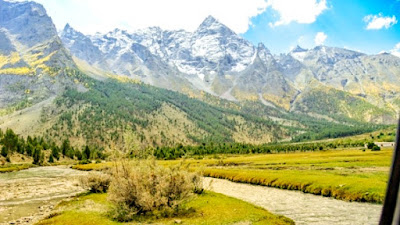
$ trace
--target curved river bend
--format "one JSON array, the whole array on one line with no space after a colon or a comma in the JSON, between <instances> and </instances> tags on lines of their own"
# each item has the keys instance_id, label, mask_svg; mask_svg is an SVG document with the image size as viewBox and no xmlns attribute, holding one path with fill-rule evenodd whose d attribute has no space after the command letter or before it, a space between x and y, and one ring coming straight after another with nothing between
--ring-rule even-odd
<instances>
[{"instance_id":1,"label":"curved river bend","mask_svg":"<svg viewBox=\"0 0 400 225\"><path fill-rule=\"evenodd\" d=\"M354 202L347 202L330 198L309 194L298 191L292 191L260 186L232 182L227 180L211 178L205 178L205 187L210 190L246 201L266 209L273 213L283 215L294 220L296 224L329 225L327 224L343 225L358 224L356 225L369 224L378 224L382 207L382 205Z\"/></svg>"}]
</instances>

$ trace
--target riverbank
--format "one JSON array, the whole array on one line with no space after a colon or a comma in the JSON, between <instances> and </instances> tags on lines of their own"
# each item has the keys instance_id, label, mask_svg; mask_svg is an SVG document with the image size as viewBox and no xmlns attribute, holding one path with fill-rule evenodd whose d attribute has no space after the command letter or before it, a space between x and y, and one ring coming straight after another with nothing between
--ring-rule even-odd
<instances>
[{"instance_id":1,"label":"riverbank","mask_svg":"<svg viewBox=\"0 0 400 225\"><path fill-rule=\"evenodd\" d=\"M0 173L6 173L18 171L28 169L36 166L32 164L11 164L9 165L0 166Z\"/></svg>"},{"instance_id":2,"label":"riverbank","mask_svg":"<svg viewBox=\"0 0 400 225\"><path fill-rule=\"evenodd\" d=\"M364 151L357 149L340 149L316 152L269 154L231 155L211 155L201 159L159 160L159 164L166 166L175 165L179 163L189 164L191 169L196 170L202 170L205 176L225 179L236 182L253 184L291 190L298 190L307 193L329 197L347 201L352 201L376 203L382 203L385 195L386 188L392 157L393 149L385 148L380 151L372 151L368 150ZM86 171L95 170L100 170L112 167L112 162L107 163L79 165L75 165L73 168Z\"/></svg>"},{"instance_id":3,"label":"riverbank","mask_svg":"<svg viewBox=\"0 0 400 225\"><path fill-rule=\"evenodd\" d=\"M85 173L83 172L71 169L66 166L59 166L55 167L39 167L31 168L15 172L0 174L0 224L32 224L48 214L60 200L79 194L85 190L78 185L78 178Z\"/></svg>"}]
</instances>

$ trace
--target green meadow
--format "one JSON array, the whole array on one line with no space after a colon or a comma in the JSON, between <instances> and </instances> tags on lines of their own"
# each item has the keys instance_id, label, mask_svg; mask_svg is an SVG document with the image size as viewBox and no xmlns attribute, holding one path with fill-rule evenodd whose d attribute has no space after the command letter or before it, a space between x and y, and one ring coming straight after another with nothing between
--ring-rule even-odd
<instances>
[{"instance_id":1,"label":"green meadow","mask_svg":"<svg viewBox=\"0 0 400 225\"><path fill-rule=\"evenodd\" d=\"M240 182L292 190L296 190L348 201L370 202L375 203L382 203L385 193L391 162L393 150L386 147L380 151L362 150L353 148L351 149L340 149L312 152L285 153L273 154L227 155L211 155L201 159L160 160L159 164L166 166L174 165L183 162L189 166L192 170L201 170L205 176L226 179L236 182ZM113 165L109 161L108 163L79 165L74 166L75 169L86 170L100 170Z\"/></svg>"},{"instance_id":2,"label":"green meadow","mask_svg":"<svg viewBox=\"0 0 400 225\"><path fill-rule=\"evenodd\" d=\"M293 224L295 223L286 217L274 215L264 209L236 199L212 192L206 192L195 196L181 207L187 209L175 216L167 218L162 217L158 218L154 216L149 217L143 216L131 222L125 223L121 223L111 220L107 214L111 206L107 199L107 194L85 194L70 201L63 202L56 207L57 212L51 215L36 225L45 225L49 224L60 225L74 224L97 225L138 224L205 224L209 225L218 224L261 224L265 225L274 224L280 225Z\"/></svg>"}]
</instances>

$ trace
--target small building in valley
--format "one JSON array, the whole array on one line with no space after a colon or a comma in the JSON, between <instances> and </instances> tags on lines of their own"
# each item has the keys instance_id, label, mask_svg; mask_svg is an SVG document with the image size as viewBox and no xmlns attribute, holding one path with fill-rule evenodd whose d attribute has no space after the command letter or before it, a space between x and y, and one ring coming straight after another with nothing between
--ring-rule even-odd
<instances>
[{"instance_id":1,"label":"small building in valley","mask_svg":"<svg viewBox=\"0 0 400 225\"><path fill-rule=\"evenodd\" d=\"M393 147L395 146L395 142L374 142L374 144L382 148L383 147ZM365 143L364 147L367 148L368 148L368 143Z\"/></svg>"}]
</instances>

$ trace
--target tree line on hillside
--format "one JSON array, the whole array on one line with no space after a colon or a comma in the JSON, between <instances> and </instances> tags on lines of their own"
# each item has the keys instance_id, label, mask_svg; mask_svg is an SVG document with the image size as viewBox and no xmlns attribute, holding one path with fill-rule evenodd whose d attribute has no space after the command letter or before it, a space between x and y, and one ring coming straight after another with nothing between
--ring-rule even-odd
<instances>
[{"instance_id":1,"label":"tree line on hillside","mask_svg":"<svg viewBox=\"0 0 400 225\"><path fill-rule=\"evenodd\" d=\"M230 109L208 104L180 93L143 84L121 83L114 81L93 81L88 91L83 93L72 88L65 91L63 95L56 100L57 108L68 109L63 111L57 122L48 131L49 136L66 138L73 137L81 137L92 143L100 143L106 145L113 143L124 143L122 134L126 131L134 131L141 142L148 141L150 146L155 146L143 132L156 122L147 116L158 112L164 104L183 112L187 120L192 122L196 125L190 128L192 132L185 130L188 139L198 144L212 142L224 143L229 142L234 142L233 134L237 128L250 126L258 131L278 130L270 133L278 140L278 134L284 132L277 124L269 119L244 113L238 110ZM244 122L237 121L233 117L241 117ZM172 124L177 123L171 120Z\"/></svg>"},{"instance_id":2,"label":"tree line on hillside","mask_svg":"<svg viewBox=\"0 0 400 225\"><path fill-rule=\"evenodd\" d=\"M224 143L220 144L210 143L203 143L197 146L187 146L179 145L172 147L165 146L163 147L157 147L151 150L157 159L163 159L167 160L180 158L186 156L200 156L216 154L229 154L274 153L306 152L307 151L317 151L340 148L353 147L363 147L365 143L365 140L338 140L336 141L329 141L309 143L297 143L275 144L265 144L257 145L241 143Z\"/></svg>"},{"instance_id":3,"label":"tree line on hillside","mask_svg":"<svg viewBox=\"0 0 400 225\"><path fill-rule=\"evenodd\" d=\"M61 159L61 157L79 160L84 163L91 159L103 159L106 157L102 152L90 147L86 145L81 149L71 146L69 139L64 140L61 145L57 145L54 141L50 141L46 140L42 137L35 137L27 136L27 138L22 137L16 134L13 130L8 128L5 132L0 129L0 142L1 148L0 155L4 157L7 162L11 162L10 156L15 153L18 153L32 158L33 159L32 163L36 165L43 165L46 163L53 163Z\"/></svg>"}]
</instances>

